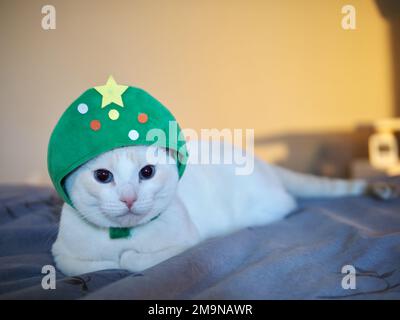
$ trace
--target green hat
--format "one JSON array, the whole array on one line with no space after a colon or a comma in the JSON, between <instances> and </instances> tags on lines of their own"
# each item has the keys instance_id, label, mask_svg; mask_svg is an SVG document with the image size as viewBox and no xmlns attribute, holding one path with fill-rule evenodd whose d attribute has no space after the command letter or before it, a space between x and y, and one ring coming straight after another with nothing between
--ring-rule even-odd
<instances>
[{"instance_id":1,"label":"green hat","mask_svg":"<svg viewBox=\"0 0 400 320\"><path fill-rule=\"evenodd\" d=\"M48 171L55 188L64 201L71 205L71 201L64 188L64 179L69 173L91 159L114 148L138 145L155 145L167 148L175 151L178 168L179 178L184 173L187 155L184 137L173 115L158 101L146 92L140 89L117 84L111 76L105 85L89 89L71 104L60 118L51 135L48 148ZM163 133L163 135L157 135L157 131Z\"/></svg>"}]
</instances>

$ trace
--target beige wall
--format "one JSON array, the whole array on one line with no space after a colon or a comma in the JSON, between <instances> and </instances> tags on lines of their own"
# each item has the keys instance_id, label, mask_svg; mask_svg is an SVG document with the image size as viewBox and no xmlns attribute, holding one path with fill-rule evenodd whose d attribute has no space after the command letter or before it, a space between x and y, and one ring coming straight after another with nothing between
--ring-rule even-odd
<instances>
[{"instance_id":1,"label":"beige wall","mask_svg":"<svg viewBox=\"0 0 400 320\"><path fill-rule=\"evenodd\" d=\"M310 0L300 1L210 0L74 1L48 0L44 1L0 0L0 100L1 114L0 121L1 161L0 182L47 182L46 159L47 141L53 126L65 108L85 89L105 82L109 74L113 74L118 82L143 87L167 105L179 119L183 127L204 128L212 127L255 128L257 136L289 132L302 132L350 129L357 123L391 115L393 108L392 64L388 28L372 0L330 1ZM357 8L357 31L344 31L341 27L341 7L349 2ZM45 31L41 28L41 7L45 4L54 4L57 11L57 30Z\"/></svg>"}]
</instances>

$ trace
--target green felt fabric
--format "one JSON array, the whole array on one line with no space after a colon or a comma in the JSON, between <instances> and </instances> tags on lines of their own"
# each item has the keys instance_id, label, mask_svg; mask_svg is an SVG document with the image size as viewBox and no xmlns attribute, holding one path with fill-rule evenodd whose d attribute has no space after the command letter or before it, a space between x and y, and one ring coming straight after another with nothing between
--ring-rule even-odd
<instances>
[{"instance_id":1,"label":"green felt fabric","mask_svg":"<svg viewBox=\"0 0 400 320\"><path fill-rule=\"evenodd\" d=\"M111 103L101 109L102 95L93 88L89 89L70 105L61 117L54 129L48 145L48 171L55 188L64 201L73 206L63 187L63 179L75 169L89 160L105 152L115 148L134 145L157 145L177 151L178 172L181 177L185 169L185 164L188 156L183 135L178 125L171 132L173 139L170 139L170 124L176 121L173 115L158 101L146 92L138 88L128 87L122 95L124 107ZM163 130L166 136L166 140L161 139L149 140L145 138L148 131L155 128ZM112 109L119 111L119 119L111 120L108 113ZM128 135L131 130L136 130L139 134L138 140L131 140ZM140 123L137 116L144 112L148 117L147 123ZM99 130L92 130L91 125L93 120L97 120L101 126ZM85 114L78 111L78 106L83 103L89 108Z\"/></svg>"},{"instance_id":2,"label":"green felt fabric","mask_svg":"<svg viewBox=\"0 0 400 320\"><path fill-rule=\"evenodd\" d=\"M126 238L130 237L131 233L131 228L109 228L109 235L110 239L117 239Z\"/></svg>"}]
</instances>

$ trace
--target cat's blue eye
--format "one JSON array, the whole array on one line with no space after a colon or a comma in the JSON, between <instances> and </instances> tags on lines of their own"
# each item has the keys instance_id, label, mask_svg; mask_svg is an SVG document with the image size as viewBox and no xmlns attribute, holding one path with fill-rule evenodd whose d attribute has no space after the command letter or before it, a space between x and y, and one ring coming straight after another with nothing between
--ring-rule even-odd
<instances>
[{"instance_id":1,"label":"cat's blue eye","mask_svg":"<svg viewBox=\"0 0 400 320\"><path fill-rule=\"evenodd\" d=\"M155 173L155 167L152 165L147 165L141 169L139 173L139 177L142 181L143 180L149 179L153 177Z\"/></svg>"},{"instance_id":2,"label":"cat's blue eye","mask_svg":"<svg viewBox=\"0 0 400 320\"><path fill-rule=\"evenodd\" d=\"M103 169L99 169L94 171L94 177L98 182L103 183L109 183L113 181L113 175L109 170Z\"/></svg>"}]
</instances>

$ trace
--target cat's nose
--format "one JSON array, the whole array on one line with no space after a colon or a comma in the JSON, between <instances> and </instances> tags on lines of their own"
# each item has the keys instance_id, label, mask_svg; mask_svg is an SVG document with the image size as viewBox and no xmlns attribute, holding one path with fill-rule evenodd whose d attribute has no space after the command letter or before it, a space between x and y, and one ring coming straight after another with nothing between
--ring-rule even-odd
<instances>
[{"instance_id":1,"label":"cat's nose","mask_svg":"<svg viewBox=\"0 0 400 320\"><path fill-rule=\"evenodd\" d=\"M121 200L120 201L124 203L125 203L129 210L130 208L131 210L131 206L132 207L134 202L136 201L136 197L123 197L119 199Z\"/></svg>"}]
</instances>

